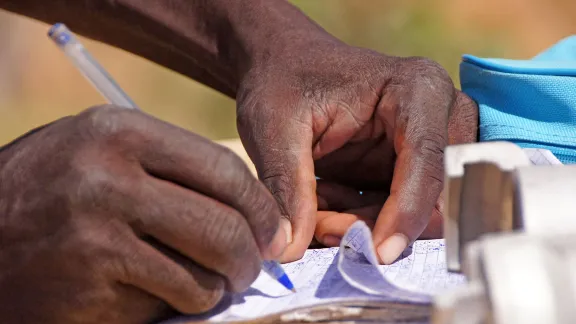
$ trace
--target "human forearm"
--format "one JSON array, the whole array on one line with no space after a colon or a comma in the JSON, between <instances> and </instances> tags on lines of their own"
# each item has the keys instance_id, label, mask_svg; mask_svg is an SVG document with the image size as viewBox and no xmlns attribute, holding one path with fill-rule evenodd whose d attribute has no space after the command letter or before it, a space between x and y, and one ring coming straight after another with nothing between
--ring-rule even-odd
<instances>
[{"instance_id":1,"label":"human forearm","mask_svg":"<svg viewBox=\"0 0 576 324\"><path fill-rule=\"evenodd\" d=\"M29 0L0 0L0 7L49 23L60 21L65 23L78 33L123 49L146 58L206 84L234 98L238 85L245 71L255 64L299 41L327 34L292 5L283 0L78 0L55 0L51 1Z\"/></svg>"}]
</instances>

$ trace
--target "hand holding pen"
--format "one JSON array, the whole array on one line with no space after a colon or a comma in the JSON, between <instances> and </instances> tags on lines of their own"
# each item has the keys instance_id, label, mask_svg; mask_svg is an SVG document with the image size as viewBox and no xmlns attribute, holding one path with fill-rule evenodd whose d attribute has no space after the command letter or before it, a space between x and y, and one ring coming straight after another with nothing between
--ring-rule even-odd
<instances>
[{"instance_id":1,"label":"hand holding pen","mask_svg":"<svg viewBox=\"0 0 576 324\"><path fill-rule=\"evenodd\" d=\"M54 24L50 30L48 35L67 56L96 89L112 104L129 109L139 109L136 105L104 69L89 53L85 48L64 24ZM262 263L262 270L289 290L296 292L293 284L281 266L277 261L267 260Z\"/></svg>"}]
</instances>

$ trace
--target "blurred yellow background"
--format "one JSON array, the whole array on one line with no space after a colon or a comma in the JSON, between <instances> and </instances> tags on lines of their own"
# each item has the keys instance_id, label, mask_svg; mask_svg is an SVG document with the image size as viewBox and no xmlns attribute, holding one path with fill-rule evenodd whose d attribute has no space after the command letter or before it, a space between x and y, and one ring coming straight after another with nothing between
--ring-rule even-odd
<instances>
[{"instance_id":1,"label":"blurred yellow background","mask_svg":"<svg viewBox=\"0 0 576 324\"><path fill-rule=\"evenodd\" d=\"M467 53L482 56L513 58L529 58L564 37L576 33L576 0L402 0L293 0L294 3L331 33L353 45L371 48L389 54L407 56L417 55L429 57L441 63L450 73L458 84L458 65L462 54ZM66 115L74 114L90 106L105 102L100 96L46 36L48 25L0 11L0 139L0 146L32 128ZM234 101L193 81L125 52L88 40L84 40L86 46L142 109L162 119L183 127L212 139L236 138Z\"/></svg>"}]
</instances>

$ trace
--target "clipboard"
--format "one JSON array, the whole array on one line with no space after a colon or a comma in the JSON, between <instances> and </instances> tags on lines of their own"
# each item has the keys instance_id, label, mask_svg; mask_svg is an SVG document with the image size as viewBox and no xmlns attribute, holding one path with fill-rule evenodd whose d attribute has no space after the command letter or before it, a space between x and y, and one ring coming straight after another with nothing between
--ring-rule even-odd
<instances>
[{"instance_id":1,"label":"clipboard","mask_svg":"<svg viewBox=\"0 0 576 324\"><path fill-rule=\"evenodd\" d=\"M430 323L432 312L432 306L428 304L393 303L389 302L360 300L347 300L345 301L333 302L297 308L291 310L269 315L260 318L241 321L211 322L206 320L202 321L183 319L173 323L184 324L211 324L215 323L228 324L272 324L327 323L360 323L364 324L387 323L404 323L419 324Z\"/></svg>"}]
</instances>

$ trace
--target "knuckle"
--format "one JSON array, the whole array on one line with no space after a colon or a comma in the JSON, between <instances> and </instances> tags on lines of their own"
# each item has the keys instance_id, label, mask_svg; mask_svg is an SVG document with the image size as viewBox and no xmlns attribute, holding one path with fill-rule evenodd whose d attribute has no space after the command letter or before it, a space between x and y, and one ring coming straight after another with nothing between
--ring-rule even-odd
<instances>
[{"instance_id":1,"label":"knuckle","mask_svg":"<svg viewBox=\"0 0 576 324\"><path fill-rule=\"evenodd\" d=\"M430 164L438 166L442 166L442 162L444 153L444 145L437 139L432 138L428 139L424 139L420 145L420 149L421 153Z\"/></svg>"},{"instance_id":2,"label":"knuckle","mask_svg":"<svg viewBox=\"0 0 576 324\"><path fill-rule=\"evenodd\" d=\"M430 59L422 57L410 57L402 59L400 66L401 75L410 79L413 84L443 91L453 91L454 85L447 71L438 63Z\"/></svg>"},{"instance_id":3,"label":"knuckle","mask_svg":"<svg viewBox=\"0 0 576 324\"><path fill-rule=\"evenodd\" d=\"M435 128L424 129L426 132L425 136L416 135L408 139L406 148L411 152L411 155L417 158L420 164L429 176L439 179L442 183L443 174L444 170L443 165L444 149L447 142L447 136L446 132Z\"/></svg>"},{"instance_id":4,"label":"knuckle","mask_svg":"<svg viewBox=\"0 0 576 324\"><path fill-rule=\"evenodd\" d=\"M423 155L424 169L433 182L440 185L444 182L444 166L443 161L444 153L444 149L436 144L436 142L430 144L426 143L423 146L421 150Z\"/></svg>"},{"instance_id":5,"label":"knuckle","mask_svg":"<svg viewBox=\"0 0 576 324\"><path fill-rule=\"evenodd\" d=\"M115 177L107 170L105 166L92 162L93 163L85 163L79 160L85 160L86 155L74 162L74 170L76 181L75 180L76 185L70 187L71 200L79 203L82 208L97 209L101 206L103 197L111 197L113 193L117 191Z\"/></svg>"},{"instance_id":6,"label":"knuckle","mask_svg":"<svg viewBox=\"0 0 576 324\"><path fill-rule=\"evenodd\" d=\"M100 138L104 137L105 138L114 137L121 133L133 131L135 130L133 120L139 112L111 105L98 105L87 109L78 116L81 120L80 127L89 132L93 137Z\"/></svg>"},{"instance_id":7,"label":"knuckle","mask_svg":"<svg viewBox=\"0 0 576 324\"><path fill-rule=\"evenodd\" d=\"M409 57L404 59L404 67L415 71L416 72L429 72L426 74L429 74L448 79L450 79L448 74L446 70L438 63L428 58L423 57L419 57Z\"/></svg>"},{"instance_id":8,"label":"knuckle","mask_svg":"<svg viewBox=\"0 0 576 324\"><path fill-rule=\"evenodd\" d=\"M249 130L253 122L253 118L252 114L254 103L248 98L239 98L239 103L237 109L236 125L239 130Z\"/></svg>"},{"instance_id":9,"label":"knuckle","mask_svg":"<svg viewBox=\"0 0 576 324\"><path fill-rule=\"evenodd\" d=\"M414 140L412 144L412 149L417 151L420 156L424 156L434 162L441 161L444 152L444 148L446 144L446 132L441 132L434 129L427 129L426 132L426 136L420 136L419 139Z\"/></svg>"},{"instance_id":10,"label":"knuckle","mask_svg":"<svg viewBox=\"0 0 576 324\"><path fill-rule=\"evenodd\" d=\"M276 189L282 190L283 189L289 189L290 185L290 176L289 171L280 160L272 159L268 159L263 165L262 180L267 187L272 191Z\"/></svg>"},{"instance_id":11,"label":"knuckle","mask_svg":"<svg viewBox=\"0 0 576 324\"><path fill-rule=\"evenodd\" d=\"M470 124L476 125L478 121L478 107L477 103L461 91L458 91L457 93L454 111L452 114L464 120L468 126Z\"/></svg>"},{"instance_id":12,"label":"knuckle","mask_svg":"<svg viewBox=\"0 0 576 324\"><path fill-rule=\"evenodd\" d=\"M216 153L215 158L215 166L217 169L225 171L229 170L234 174L239 172L243 175L250 174L248 167L244 161L236 154L232 150L228 148L223 146L219 146L219 152Z\"/></svg>"},{"instance_id":13,"label":"knuckle","mask_svg":"<svg viewBox=\"0 0 576 324\"><path fill-rule=\"evenodd\" d=\"M246 190L251 182L255 180L246 163L230 149L222 146L220 146L218 152L214 155L213 164L213 168L218 171L220 181L222 181L222 185L218 187L229 188L230 191L234 192L238 195L242 195L246 193Z\"/></svg>"},{"instance_id":14,"label":"knuckle","mask_svg":"<svg viewBox=\"0 0 576 324\"><path fill-rule=\"evenodd\" d=\"M477 138L478 124L478 107L475 102L462 92L458 91L457 94L456 101L450 115L448 122L448 126L449 142L451 145L456 144L476 142Z\"/></svg>"},{"instance_id":15,"label":"knuckle","mask_svg":"<svg viewBox=\"0 0 576 324\"><path fill-rule=\"evenodd\" d=\"M272 164L266 164L264 170L262 180L265 185L276 200L277 201L277 205L280 209L280 213L290 218L289 209L284 202L287 201L293 201L292 197L293 191L293 184L290 176L285 168L281 164L275 163L273 167Z\"/></svg>"}]
</instances>

